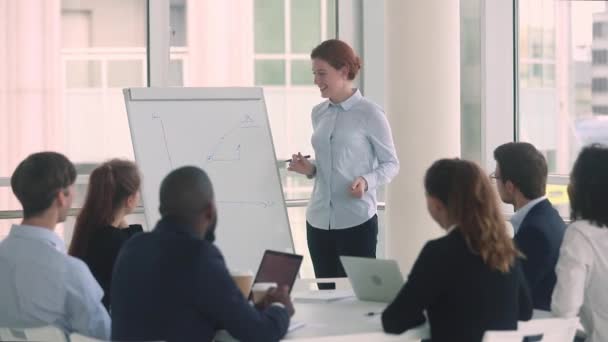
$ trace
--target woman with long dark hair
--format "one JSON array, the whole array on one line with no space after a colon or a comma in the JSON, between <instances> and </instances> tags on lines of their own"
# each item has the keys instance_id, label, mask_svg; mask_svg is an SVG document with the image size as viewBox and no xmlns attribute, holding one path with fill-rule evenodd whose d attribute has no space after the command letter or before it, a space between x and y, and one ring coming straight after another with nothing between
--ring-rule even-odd
<instances>
[{"instance_id":1,"label":"woman with long dark hair","mask_svg":"<svg viewBox=\"0 0 608 342\"><path fill-rule=\"evenodd\" d=\"M559 317L574 317L579 316L587 334L587 342L608 341L608 297L605 292L608 280L608 146L595 144L583 149L577 158L570 176L569 192L572 222L566 230L556 268L557 282L552 297L552 313Z\"/></svg>"},{"instance_id":2,"label":"woman with long dark hair","mask_svg":"<svg viewBox=\"0 0 608 342\"><path fill-rule=\"evenodd\" d=\"M443 159L434 163L427 171L424 182L428 212L447 233L444 237L427 242L417 259L404 286L394 300L382 314L383 329L390 333L401 333L424 322L426 313L430 324L432 341L481 341L485 330L516 330L518 320L529 320L532 314L531 298L518 258L520 254L508 234L505 220L500 211L496 194L487 175L475 163L457 159Z\"/></svg>"},{"instance_id":3,"label":"woman with long dark hair","mask_svg":"<svg viewBox=\"0 0 608 342\"><path fill-rule=\"evenodd\" d=\"M82 209L76 220L73 237L69 250L70 255L80 258L87 264L104 291L103 303L109 310L111 277L114 263L123 244L133 235L143 231L142 225L129 225L124 218L132 212L138 203L141 178L137 166L132 162L124 160L114 159L102 164L91 173L86 199Z\"/></svg>"}]
</instances>

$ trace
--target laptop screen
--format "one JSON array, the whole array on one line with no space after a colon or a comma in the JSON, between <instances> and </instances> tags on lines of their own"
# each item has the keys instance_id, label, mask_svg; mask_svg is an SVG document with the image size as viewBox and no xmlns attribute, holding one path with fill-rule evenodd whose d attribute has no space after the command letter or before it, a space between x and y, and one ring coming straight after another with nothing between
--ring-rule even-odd
<instances>
[{"instance_id":1,"label":"laptop screen","mask_svg":"<svg viewBox=\"0 0 608 342\"><path fill-rule=\"evenodd\" d=\"M263 257L254 281L254 283L271 282L277 283L279 287L285 285L289 287L289 293L291 291L304 256L299 255L266 250Z\"/></svg>"}]
</instances>

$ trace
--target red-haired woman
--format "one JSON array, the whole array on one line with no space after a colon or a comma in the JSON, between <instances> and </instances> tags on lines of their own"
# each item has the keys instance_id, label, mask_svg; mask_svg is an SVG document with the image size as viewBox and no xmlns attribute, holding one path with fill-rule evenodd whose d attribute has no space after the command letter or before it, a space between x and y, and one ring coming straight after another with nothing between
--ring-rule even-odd
<instances>
[{"instance_id":1,"label":"red-haired woman","mask_svg":"<svg viewBox=\"0 0 608 342\"><path fill-rule=\"evenodd\" d=\"M142 225L129 225L124 218L137 206L141 179L137 166L131 161L114 159L106 162L97 167L90 175L87 195L82 209L76 220L73 237L69 250L70 255L80 258L87 264L104 291L103 303L109 310L111 277L114 264L122 245L133 235L143 231Z\"/></svg>"},{"instance_id":2,"label":"red-haired woman","mask_svg":"<svg viewBox=\"0 0 608 342\"><path fill-rule=\"evenodd\" d=\"M385 331L398 334L425 322L425 310L430 324L432 342L453 341L481 341L485 330L516 330L518 320L530 320L532 313L531 295L519 261L520 254L507 232L505 221L500 211L497 196L487 175L473 162L455 159L443 159L434 163L427 172L424 181L428 211L433 218L448 234L444 237L430 241L424 246L408 276L408 280L394 300L382 314L382 322Z\"/></svg>"},{"instance_id":3,"label":"red-haired woman","mask_svg":"<svg viewBox=\"0 0 608 342\"><path fill-rule=\"evenodd\" d=\"M312 109L313 134L311 140L315 153L314 164L299 153L294 155L288 169L315 179L314 189L307 210L307 238L316 278L344 277L345 273L339 259L340 255L375 257L378 231L376 190L379 186L389 183L399 171L399 165L389 124L382 108L363 96L359 90L352 86L361 66L360 60L349 45L340 40L332 39L323 42L312 51L311 56L315 84L320 89L321 97L328 99Z\"/></svg>"}]
</instances>

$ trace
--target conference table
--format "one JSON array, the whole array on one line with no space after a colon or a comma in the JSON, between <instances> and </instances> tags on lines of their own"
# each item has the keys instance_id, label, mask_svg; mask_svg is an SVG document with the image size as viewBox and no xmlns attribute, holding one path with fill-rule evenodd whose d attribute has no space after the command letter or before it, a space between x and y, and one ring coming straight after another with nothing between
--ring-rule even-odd
<instances>
[{"instance_id":1,"label":"conference table","mask_svg":"<svg viewBox=\"0 0 608 342\"><path fill-rule=\"evenodd\" d=\"M293 340L302 342L307 341L418 341L431 335L427 324L407 331L400 335L384 334L379 315L388 303L358 301L355 296L328 302L300 302L295 295L294 302L296 312L292 320L296 324L301 323L305 325L288 333L284 340Z\"/></svg>"},{"instance_id":2,"label":"conference table","mask_svg":"<svg viewBox=\"0 0 608 342\"><path fill-rule=\"evenodd\" d=\"M382 342L406 342L419 341L430 338L430 329L428 323L409 330L400 335L385 334L382 328L381 313L388 303L360 301L352 294L352 290L346 278L334 278L330 280L335 282L340 299L333 298L329 301L327 296L320 296L316 299L315 294L328 294L327 290L320 291L316 290L316 282L324 282L328 280L298 280L291 294L296 312L292 319L292 325L295 329L291 330L285 337L283 341L309 342L357 342L361 341ZM220 332L216 337L216 342L230 342L235 341L225 332ZM551 318L552 316L550 312L534 310L533 319ZM579 332L583 328L579 326Z\"/></svg>"},{"instance_id":3,"label":"conference table","mask_svg":"<svg viewBox=\"0 0 608 342\"><path fill-rule=\"evenodd\" d=\"M360 301L353 294L347 279L338 278L333 279L342 293L350 291L350 296L333 300L316 300L308 295L306 299L301 298L302 293L315 293L316 291L310 289L311 282L299 279L294 287L292 298L296 312L292 319L292 325L300 326L286 334L284 341L297 341L301 342L310 341L320 342L329 341L366 341L393 342L402 341L406 342L419 341L430 336L430 332L428 324L411 329L400 335L384 334L382 327L380 314L389 303ZM216 342L227 342L234 341L226 332L220 332L216 337ZM321 292L327 293L327 289Z\"/></svg>"}]
</instances>

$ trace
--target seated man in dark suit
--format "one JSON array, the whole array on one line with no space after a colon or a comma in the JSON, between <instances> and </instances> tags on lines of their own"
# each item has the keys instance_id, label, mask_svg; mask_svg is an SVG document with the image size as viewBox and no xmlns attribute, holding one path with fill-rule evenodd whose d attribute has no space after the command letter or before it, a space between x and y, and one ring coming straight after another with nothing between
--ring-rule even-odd
<instances>
[{"instance_id":1,"label":"seated man in dark suit","mask_svg":"<svg viewBox=\"0 0 608 342\"><path fill-rule=\"evenodd\" d=\"M511 220L515 233L514 239L517 246L526 257L523 262L523 269L531 290L535 310L550 310L551 304L551 297L556 281L555 269L566 226L559 214L547 199L545 195L548 170L545 158L534 146L528 143L508 143L500 146L494 151L494 157L497 163L494 175L502 201L514 206L515 213Z\"/></svg>"},{"instance_id":2,"label":"seated man in dark suit","mask_svg":"<svg viewBox=\"0 0 608 342\"><path fill-rule=\"evenodd\" d=\"M257 308L250 305L231 278L220 252L213 244L217 216L212 186L205 172L195 167L183 167L172 172L162 181L160 192L160 212L162 217L152 232L141 234L128 241L123 248L115 265L111 289L112 325L112 340L125 341L211 341L218 329L225 329L235 338L245 341L279 341L286 333L294 310L286 288L272 289L267 293L265 302Z\"/></svg>"}]
</instances>

